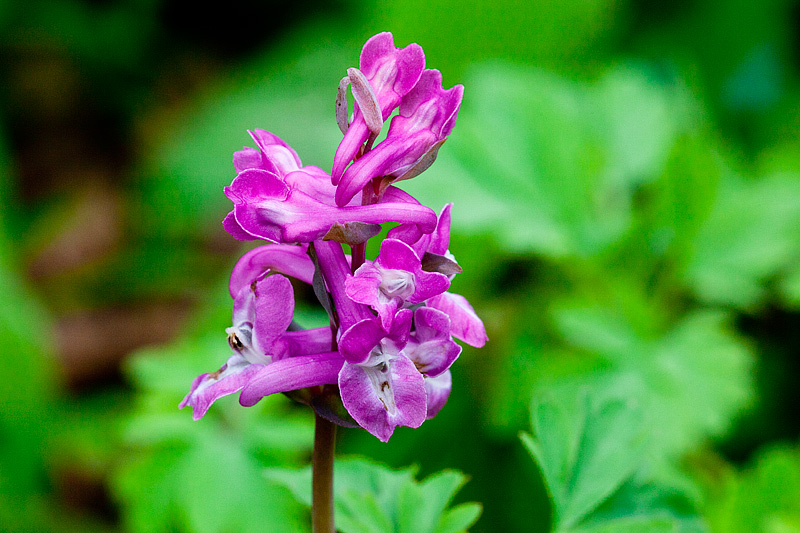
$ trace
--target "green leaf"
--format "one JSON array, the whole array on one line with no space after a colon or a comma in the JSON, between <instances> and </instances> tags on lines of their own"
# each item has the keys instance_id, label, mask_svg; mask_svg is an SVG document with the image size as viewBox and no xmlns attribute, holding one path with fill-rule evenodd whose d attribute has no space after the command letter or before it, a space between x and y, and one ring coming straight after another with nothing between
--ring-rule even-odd
<instances>
[{"instance_id":1,"label":"green leaf","mask_svg":"<svg viewBox=\"0 0 800 533\"><path fill-rule=\"evenodd\" d=\"M632 244L635 248L632 252L637 258L649 253L659 260L666 257L672 262L672 268L681 273L694 254L698 234L706 223L717 199L719 184L726 169L718 147L711 134L698 127L677 137L673 145L663 172L658 179L640 190L639 225L631 231ZM661 281L675 285L676 281L670 277ZM647 264L651 269L660 265Z\"/></svg>"},{"instance_id":2,"label":"green leaf","mask_svg":"<svg viewBox=\"0 0 800 533\"><path fill-rule=\"evenodd\" d=\"M645 436L641 408L624 398L597 398L584 391L555 391L532 404L532 423L535 437L523 434L523 441L540 466L554 503L557 525L563 529L575 526L612 494L637 468L644 454Z\"/></svg>"},{"instance_id":3,"label":"green leaf","mask_svg":"<svg viewBox=\"0 0 800 533\"><path fill-rule=\"evenodd\" d=\"M206 325L168 346L142 350L128 361L127 371L137 391L133 408L122 426L123 453L112 477L114 493L121 504L124 525L131 531L162 531L171 530L204 532L243 531L263 531L266 523L271 531L306 531L308 521L303 510L285 489L265 479L261 474L263 467L296 464L306 459L313 437L311 412L307 409L294 410L288 399L280 395L268 398L251 408L241 408L234 395L220 399L200 421L193 421L188 410L178 411L178 403L189 390L192 381L199 373L217 370L231 353L223 333L217 331L217 303L213 298L203 318L194 322Z\"/></svg>"},{"instance_id":4,"label":"green leaf","mask_svg":"<svg viewBox=\"0 0 800 533\"><path fill-rule=\"evenodd\" d=\"M775 532L796 531L800 528L800 454L796 446L774 446L760 451L748 467L740 471L728 469L717 475L717 480L709 490L705 513L714 531L723 531L733 533L755 531Z\"/></svg>"},{"instance_id":5,"label":"green leaf","mask_svg":"<svg viewBox=\"0 0 800 533\"><path fill-rule=\"evenodd\" d=\"M711 436L719 436L729 429L736 414L749 405L753 392L753 357L749 347L730 330L728 315L713 311L696 311L686 317L661 339L638 355L642 361L628 360L626 367L641 373L647 388L652 393L646 407L655 442L668 453L677 455ZM629 354L634 359L637 354Z\"/></svg>"},{"instance_id":6,"label":"green leaf","mask_svg":"<svg viewBox=\"0 0 800 533\"><path fill-rule=\"evenodd\" d=\"M571 345L591 352L607 361L624 379L626 394L636 398L643 406L647 423L653 435L653 446L672 456L678 456L707 437L721 435L727 430L734 415L748 405L753 393L753 379L751 374L753 359L751 351L730 329L728 316L723 313L710 311L696 311L688 315L666 332L659 335L633 323L633 313L618 303L624 300L614 300L612 306L578 307L576 303L556 306L553 314L560 332ZM645 313L634 303L629 306L642 317Z\"/></svg>"},{"instance_id":7,"label":"green leaf","mask_svg":"<svg viewBox=\"0 0 800 533\"><path fill-rule=\"evenodd\" d=\"M468 530L469 527L477 521L482 512L482 508L481 504L475 503L465 503L453 507L445 512L440 518L435 533L460 533Z\"/></svg>"},{"instance_id":8,"label":"green leaf","mask_svg":"<svg viewBox=\"0 0 800 533\"><path fill-rule=\"evenodd\" d=\"M131 531L163 531L177 528L182 531L214 532L231 531L262 531L264 523L270 523L273 531L304 531L305 518L286 490L266 481L259 473L264 466L279 463L276 459L293 457L284 451L274 450L267 454L263 453L269 442L261 442L257 454L246 434L235 428L226 427L213 417L206 416L202 421L192 422L187 412L159 417L140 415L133 418L125 433L131 451L123 457L113 477L113 489L122 504L124 522ZM273 435L272 444L278 440Z\"/></svg>"},{"instance_id":9,"label":"green leaf","mask_svg":"<svg viewBox=\"0 0 800 533\"><path fill-rule=\"evenodd\" d=\"M641 401L642 395L625 375L608 374L575 378L539 397L532 403L532 420L534 435L521 434L522 441L538 464L551 496L554 512L554 529L560 532L629 531L677 531L696 532L705 531L703 523L698 519L696 510L697 490L692 481L678 471L653 436L651 421L644 414L650 407Z\"/></svg>"},{"instance_id":10,"label":"green leaf","mask_svg":"<svg viewBox=\"0 0 800 533\"><path fill-rule=\"evenodd\" d=\"M614 533L623 531L627 533L668 533L675 532L679 530L675 519L670 517L650 516L634 516L615 519L584 527L580 527L568 530L571 533Z\"/></svg>"},{"instance_id":11,"label":"green leaf","mask_svg":"<svg viewBox=\"0 0 800 533\"><path fill-rule=\"evenodd\" d=\"M459 126L441 152L436 166L405 187L427 205L440 205L447 201L455 202L454 227L475 233L491 231L498 235L505 248L516 251L532 251L552 257L597 254L622 237L631 224L631 203L636 187L654 180L662 171L685 113L680 95L653 82L642 69L631 67L612 70L594 85L574 83L543 72L498 65L483 65L468 81L470 92L459 115ZM460 183L454 191L451 183Z\"/></svg>"},{"instance_id":12,"label":"green leaf","mask_svg":"<svg viewBox=\"0 0 800 533\"><path fill-rule=\"evenodd\" d=\"M703 302L721 304L747 308L757 305L764 300L766 282L794 263L800 251L800 182L795 175L775 175L750 181L734 176L727 177L721 185L720 194L711 216L698 235L694 254L685 273L686 281Z\"/></svg>"},{"instance_id":13,"label":"green leaf","mask_svg":"<svg viewBox=\"0 0 800 533\"><path fill-rule=\"evenodd\" d=\"M414 481L415 469L392 470L366 459L344 458L336 461L334 468L334 492L337 529L344 533L391 532L403 533L461 531L466 529L476 521L480 512L480 506L473 504L448 509L448 504L467 480L464 475L454 471L445 471L432 475L422 481ZM311 506L311 467L298 470L278 469L267 469L267 477L288 487L299 501Z\"/></svg>"}]
</instances>

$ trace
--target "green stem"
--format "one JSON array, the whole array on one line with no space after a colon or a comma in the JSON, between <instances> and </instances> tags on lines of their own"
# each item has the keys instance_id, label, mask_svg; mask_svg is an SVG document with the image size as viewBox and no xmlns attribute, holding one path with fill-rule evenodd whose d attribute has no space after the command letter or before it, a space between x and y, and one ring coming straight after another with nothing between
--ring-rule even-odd
<instances>
[{"instance_id":1,"label":"green stem","mask_svg":"<svg viewBox=\"0 0 800 533\"><path fill-rule=\"evenodd\" d=\"M333 470L335 447L336 425L315 413L315 434L312 461L312 525L313 533L335 533L333 498Z\"/></svg>"}]
</instances>

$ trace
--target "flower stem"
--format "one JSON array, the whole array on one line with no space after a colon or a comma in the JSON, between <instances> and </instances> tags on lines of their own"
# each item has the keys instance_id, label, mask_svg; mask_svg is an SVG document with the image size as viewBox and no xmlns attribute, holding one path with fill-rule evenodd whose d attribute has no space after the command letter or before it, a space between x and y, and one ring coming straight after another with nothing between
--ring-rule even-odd
<instances>
[{"instance_id":1,"label":"flower stem","mask_svg":"<svg viewBox=\"0 0 800 533\"><path fill-rule=\"evenodd\" d=\"M312 523L313 533L335 533L333 498L333 470L335 447L336 425L315 413L315 434L312 461Z\"/></svg>"}]
</instances>

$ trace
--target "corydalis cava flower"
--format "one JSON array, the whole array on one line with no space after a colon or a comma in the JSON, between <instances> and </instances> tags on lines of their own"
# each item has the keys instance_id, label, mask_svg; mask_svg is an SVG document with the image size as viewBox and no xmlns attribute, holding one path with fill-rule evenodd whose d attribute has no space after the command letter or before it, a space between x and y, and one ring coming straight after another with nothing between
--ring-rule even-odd
<instances>
[{"instance_id":1,"label":"corydalis cava flower","mask_svg":"<svg viewBox=\"0 0 800 533\"><path fill-rule=\"evenodd\" d=\"M256 129L251 134L257 146L236 152L233 159L236 176L224 192L234 205L222 225L238 240L261 240L267 243L246 253L234 267L229 290L234 301L233 322L226 334L233 353L218 371L198 376L180 406L192 406L194 419L200 419L218 398L238 392L241 405L251 406L267 395L283 392L312 405L319 415L339 424L360 426L385 442L398 426L417 427L437 414L447 400L452 386L450 367L462 352L454 337L477 348L487 341L483 324L464 297L448 292L452 281L461 270L449 249L450 203L438 215L393 184L420 175L434 162L438 151L454 127L463 94L460 84L445 90L439 71L425 68L424 52L416 43L397 49L390 33L381 33L368 40L362 51L359 68L349 68L338 89L336 116L344 137L336 151L330 175L316 166L304 166L295 151L275 134ZM330 327L302 330L293 322L294 296L291 280L310 285L330 317ZM379 234L384 223L396 223L374 259L367 259L365 242ZM374 144L385 122L396 109L384 141ZM350 86L356 103L351 115L347 109L346 88ZM348 244L352 255L344 254L343 244ZM342 410L330 405L331 397Z\"/></svg>"}]
</instances>

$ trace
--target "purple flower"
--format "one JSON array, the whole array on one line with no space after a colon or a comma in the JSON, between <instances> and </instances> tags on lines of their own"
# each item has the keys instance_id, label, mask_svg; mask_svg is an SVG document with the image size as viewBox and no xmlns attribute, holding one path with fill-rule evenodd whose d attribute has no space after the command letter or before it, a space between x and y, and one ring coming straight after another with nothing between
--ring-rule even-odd
<instances>
[{"instance_id":1,"label":"purple flower","mask_svg":"<svg viewBox=\"0 0 800 533\"><path fill-rule=\"evenodd\" d=\"M232 298L236 299L241 289L248 286L264 274L268 272L277 272L295 278L311 285L314 272L314 265L309 257L305 246L299 246L280 244L267 244L253 249L244 254L237 262L233 269L229 284L229 291Z\"/></svg>"},{"instance_id":2,"label":"purple flower","mask_svg":"<svg viewBox=\"0 0 800 533\"><path fill-rule=\"evenodd\" d=\"M457 85L447 90L443 89L441 72L430 69L423 72L418 82L410 92L403 97L398 114L392 120L386 139L354 162L343 174L336 191L336 203L341 206L345 205L373 178L387 176L389 182L412 178L428 168L434 161L439 148L454 127L463 94L463 85Z\"/></svg>"},{"instance_id":3,"label":"purple flower","mask_svg":"<svg viewBox=\"0 0 800 533\"><path fill-rule=\"evenodd\" d=\"M401 348L390 340L382 342L371 351L367 360L361 364L345 363L340 372L338 380L344 406L359 425L384 442L388 441L397 426L418 427L425 421L427 413L426 394L424 379L411 360L402 353Z\"/></svg>"},{"instance_id":4,"label":"purple flower","mask_svg":"<svg viewBox=\"0 0 800 533\"><path fill-rule=\"evenodd\" d=\"M274 244L255 248L243 256L234 267L229 289L234 298L233 326L226 330L229 344L234 353L217 372L203 374L194 380L190 391L181 403L179 407L192 406L194 419L202 418L207 410L218 398L238 392L265 367L287 358L296 358L330 351L332 336L329 327L287 333L294 311L294 297L291 283L279 271L305 281L313 276L313 264L302 247ZM323 376L307 372L316 385ZM339 367L343 361L337 353Z\"/></svg>"},{"instance_id":5,"label":"purple flower","mask_svg":"<svg viewBox=\"0 0 800 533\"><path fill-rule=\"evenodd\" d=\"M360 69L371 86L379 105L383 121L388 119L394 109L399 105L402 98L416 85L425 66L424 54L419 44L413 43L401 49L395 48L392 33L384 32L371 37L365 44L362 50L360 60ZM337 184L345 168L357 155L362 146L370 135L370 131L359 107L355 106L353 120L335 154L331 176L333 185Z\"/></svg>"},{"instance_id":6,"label":"purple flower","mask_svg":"<svg viewBox=\"0 0 800 533\"><path fill-rule=\"evenodd\" d=\"M485 327L464 297L446 291L460 268L449 251L450 203L438 215L392 183L418 175L430 166L453 127L463 95L462 85L444 90L440 72L426 69L423 51L417 44L397 49L389 32L371 37L361 52L360 69L351 68L338 87L337 120L345 135L336 152L331 175L316 166L303 166L296 152L275 134L259 129L250 132L257 148L245 147L233 155L236 176L224 192L234 205L222 224L235 239L270 242L246 252L233 269L228 290L234 300L232 325L226 330L233 353L218 371L199 375L179 407L192 406L194 419L200 419L217 398L240 391L239 403L249 407L268 395L284 392L312 406L318 414L343 425L358 424L385 443L399 426L415 428L438 413L449 397L452 385L451 366L462 351L453 336L477 347L486 342ZM293 320L295 304L291 279L310 285L330 319L330 327L302 330ZM395 223L373 261L366 258L366 243L388 222ZM350 84L356 102L351 123L346 112L346 88ZM384 123L399 106L383 142L373 145ZM344 255L344 243L350 246L350 256ZM353 419L341 415L343 407Z\"/></svg>"},{"instance_id":7,"label":"purple flower","mask_svg":"<svg viewBox=\"0 0 800 533\"><path fill-rule=\"evenodd\" d=\"M180 410L187 406L192 406L192 416L195 421L202 418L213 403L220 398L240 391L249 381L262 365L253 364L240 354L234 354L217 372L201 374L193 381L189 392L179 404Z\"/></svg>"},{"instance_id":8,"label":"purple flower","mask_svg":"<svg viewBox=\"0 0 800 533\"><path fill-rule=\"evenodd\" d=\"M286 143L276 135L261 129L256 129L249 132L258 147L258 150L248 147L234 153L233 160L234 166L237 173L250 168L258 168L272 172L282 177L291 172L303 168L300 159L295 151Z\"/></svg>"},{"instance_id":9,"label":"purple flower","mask_svg":"<svg viewBox=\"0 0 800 533\"><path fill-rule=\"evenodd\" d=\"M408 244L396 239L387 239L382 242L380 253L374 262L367 262L358 269L353 276L345 280L345 288L348 296L354 301L371 306L378 314L385 329L389 328L396 311L407 304L417 304L446 291L450 284L447 276L434 272L427 272L422 269L421 260Z\"/></svg>"},{"instance_id":10,"label":"purple flower","mask_svg":"<svg viewBox=\"0 0 800 533\"><path fill-rule=\"evenodd\" d=\"M418 309L414 314L415 331L410 337L405 352L425 379L427 418L433 418L443 406L448 398L452 383L451 375L449 369L461 353L461 347L453 341L450 335L451 322L446 314L433 308L422 307Z\"/></svg>"},{"instance_id":11,"label":"purple flower","mask_svg":"<svg viewBox=\"0 0 800 533\"><path fill-rule=\"evenodd\" d=\"M233 314L233 326L227 329L229 344L235 353L217 372L204 374L195 380L189 393L180 404L181 409L188 405L193 406L193 418L200 419L212 403L220 397L237 392L246 384L257 368L272 362L271 348L279 336L284 333L291 322L294 309L294 299L291 284L287 278L278 274L273 275L263 275L248 285L240 286L232 283L231 288L236 290Z\"/></svg>"},{"instance_id":12,"label":"purple flower","mask_svg":"<svg viewBox=\"0 0 800 533\"><path fill-rule=\"evenodd\" d=\"M393 322L392 329L389 333L382 330L359 326L370 322L361 322L345 331L340 341L342 345L363 347L363 353L341 350L346 360L339 375L339 386L344 406L359 425L383 441L387 441L397 426L418 427L426 420L427 409L424 377L403 351L408 341L411 327L411 310L402 310Z\"/></svg>"},{"instance_id":13,"label":"purple flower","mask_svg":"<svg viewBox=\"0 0 800 533\"><path fill-rule=\"evenodd\" d=\"M358 327L369 322L361 322L343 333L340 345L365 347L366 353L341 350L346 360L339 375L339 385L343 404L359 424L384 442L388 440L397 426L418 427L428 418L432 418L446 402L450 389L449 367L457 359L461 349L449 336L450 321L446 315L434 309L421 308L414 312L414 333L411 332L411 310L400 310L392 323L392 330L387 332L376 327Z\"/></svg>"},{"instance_id":14,"label":"purple flower","mask_svg":"<svg viewBox=\"0 0 800 533\"><path fill-rule=\"evenodd\" d=\"M277 243L309 242L321 239L337 224L342 225L353 222L369 224L379 224L383 222L397 222L418 226L421 233L429 233L435 228L436 216L434 212L418 203L386 202L375 205L337 207L326 204L298 188L292 188L273 172L260 169L246 169L237 175L230 186L225 188L225 194L234 203L234 208L223 222L226 229L235 238L244 240L261 239ZM287 176L296 179L316 180L314 176L304 171L296 171Z\"/></svg>"},{"instance_id":15,"label":"purple flower","mask_svg":"<svg viewBox=\"0 0 800 533\"><path fill-rule=\"evenodd\" d=\"M441 294L435 295L426 301L427 306L438 309L448 315L451 321L451 334L470 345L479 348L483 346L488 338L483 323L467 300L462 296L448 291ZM418 255L423 256L427 253L447 258L455 262L455 257L449 252L449 248L452 204L446 204L439 215L436 229L430 234L423 235L410 245ZM388 233L387 238L397 237L401 238L409 233L400 225ZM455 276L451 274L450 279Z\"/></svg>"}]
</instances>

